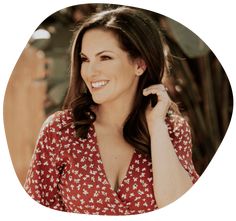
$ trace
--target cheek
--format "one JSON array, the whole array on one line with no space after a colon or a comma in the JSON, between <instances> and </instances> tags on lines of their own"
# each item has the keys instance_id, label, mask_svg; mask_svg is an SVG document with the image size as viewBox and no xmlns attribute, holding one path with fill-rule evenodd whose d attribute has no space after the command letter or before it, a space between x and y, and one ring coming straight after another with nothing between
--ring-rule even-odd
<instances>
[{"instance_id":1,"label":"cheek","mask_svg":"<svg viewBox=\"0 0 236 221\"><path fill-rule=\"evenodd\" d=\"M123 66L120 70L120 80L121 80L127 84L128 84L134 80L136 76L135 71L133 66L127 65L125 66Z\"/></svg>"},{"instance_id":2,"label":"cheek","mask_svg":"<svg viewBox=\"0 0 236 221\"><path fill-rule=\"evenodd\" d=\"M79 73L84 81L86 81L86 70L85 65L81 65L80 73Z\"/></svg>"}]
</instances>

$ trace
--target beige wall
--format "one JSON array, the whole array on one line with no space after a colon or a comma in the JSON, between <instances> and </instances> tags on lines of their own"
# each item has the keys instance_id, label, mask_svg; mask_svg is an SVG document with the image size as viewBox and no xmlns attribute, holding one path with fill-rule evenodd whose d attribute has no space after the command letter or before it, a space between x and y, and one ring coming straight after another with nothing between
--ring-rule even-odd
<instances>
[{"instance_id":1,"label":"beige wall","mask_svg":"<svg viewBox=\"0 0 236 221\"><path fill-rule=\"evenodd\" d=\"M4 121L6 136L11 157L16 173L21 183L23 184L25 179L26 175L31 159L38 133L45 118L44 108L44 104L46 97L46 90L47 86L45 80L43 80L46 74L45 67L45 58L43 53L29 46L27 46L22 53L17 63L9 80L5 95L4 106Z\"/></svg>"}]
</instances>

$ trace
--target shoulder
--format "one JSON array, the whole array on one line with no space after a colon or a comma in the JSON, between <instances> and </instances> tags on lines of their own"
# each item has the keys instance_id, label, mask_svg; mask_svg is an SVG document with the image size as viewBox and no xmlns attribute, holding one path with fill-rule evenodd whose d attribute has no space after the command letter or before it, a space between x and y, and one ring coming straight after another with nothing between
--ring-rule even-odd
<instances>
[{"instance_id":1,"label":"shoulder","mask_svg":"<svg viewBox=\"0 0 236 221\"><path fill-rule=\"evenodd\" d=\"M35 150L34 159L40 162L43 161L47 166L50 161L53 164L59 162L60 158L60 154L64 147L62 144L62 139L65 135L65 132L62 132L63 129L69 125L72 120L71 113L67 110L63 111L58 111L54 113L47 117L42 126L37 140L36 142L36 146Z\"/></svg>"},{"instance_id":2,"label":"shoulder","mask_svg":"<svg viewBox=\"0 0 236 221\"><path fill-rule=\"evenodd\" d=\"M77 137L74 123L73 114L71 110L69 109L65 109L67 110L58 111L54 113L47 118L43 124L41 131L41 135L46 133L50 136L55 136L62 138L62 136L64 140L68 140L70 138L68 137L73 138L72 141L75 138L80 138L76 141L80 141L84 142L87 140ZM94 126L90 126L88 133L88 138L90 138L95 136L95 131L93 127Z\"/></svg>"},{"instance_id":3,"label":"shoulder","mask_svg":"<svg viewBox=\"0 0 236 221\"><path fill-rule=\"evenodd\" d=\"M73 121L71 112L68 110L64 110L62 111L58 111L50 115L44 122L42 126L36 143L38 144L39 148L43 149L47 149L47 147L53 148L54 149L58 151L61 149L61 145L62 139L66 136L70 135L70 133L73 133L73 130L71 129L73 125Z\"/></svg>"},{"instance_id":4,"label":"shoulder","mask_svg":"<svg viewBox=\"0 0 236 221\"><path fill-rule=\"evenodd\" d=\"M47 130L50 132L56 131L60 131L67 128L68 127L73 125L73 121L72 114L71 110L67 109L66 110L60 111L58 111L54 113L47 117L47 118L44 122L41 128L41 132Z\"/></svg>"}]
</instances>

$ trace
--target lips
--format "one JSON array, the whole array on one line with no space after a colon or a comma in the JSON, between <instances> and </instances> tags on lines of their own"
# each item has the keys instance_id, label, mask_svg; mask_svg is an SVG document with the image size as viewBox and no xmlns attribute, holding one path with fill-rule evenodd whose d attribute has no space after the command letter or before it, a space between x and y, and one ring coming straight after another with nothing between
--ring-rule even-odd
<instances>
[{"instance_id":1,"label":"lips","mask_svg":"<svg viewBox=\"0 0 236 221\"><path fill-rule=\"evenodd\" d=\"M92 88L96 89L97 88L101 88L107 85L109 81L107 80L100 80L102 81L97 81L91 82L91 84Z\"/></svg>"}]
</instances>

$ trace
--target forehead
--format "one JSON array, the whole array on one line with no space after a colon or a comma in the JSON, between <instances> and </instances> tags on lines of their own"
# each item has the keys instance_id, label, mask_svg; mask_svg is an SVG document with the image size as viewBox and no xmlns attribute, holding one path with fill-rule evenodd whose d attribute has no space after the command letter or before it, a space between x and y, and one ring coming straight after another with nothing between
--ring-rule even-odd
<instances>
[{"instance_id":1,"label":"forehead","mask_svg":"<svg viewBox=\"0 0 236 221\"><path fill-rule=\"evenodd\" d=\"M86 53L86 52L106 50L116 51L117 50L121 50L119 45L118 39L114 33L115 32L109 31L111 30L96 29L92 29L87 31L86 31L84 35L83 36L81 46L81 51Z\"/></svg>"}]
</instances>

